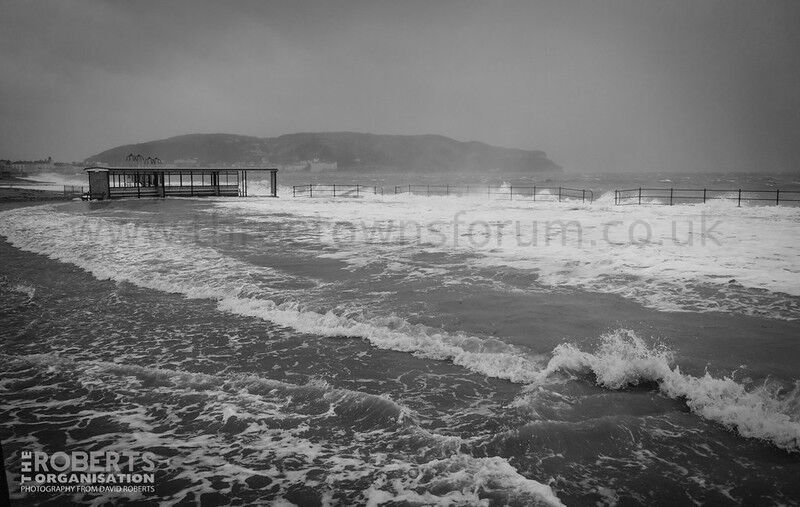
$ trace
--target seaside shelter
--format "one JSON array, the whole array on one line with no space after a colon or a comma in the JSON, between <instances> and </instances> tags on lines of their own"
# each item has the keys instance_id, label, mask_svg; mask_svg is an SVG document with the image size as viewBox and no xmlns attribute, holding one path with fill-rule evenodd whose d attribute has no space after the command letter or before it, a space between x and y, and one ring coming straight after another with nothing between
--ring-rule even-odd
<instances>
[{"instance_id":1,"label":"seaside shelter","mask_svg":"<svg viewBox=\"0 0 800 507\"><path fill-rule=\"evenodd\" d=\"M180 167L157 165L124 167L94 166L85 168L89 179L88 199L113 199L118 198L219 196L247 197L249 192L248 173L268 174L268 179L254 178L261 184L268 183L268 189L264 195L277 198L277 169L262 167Z\"/></svg>"}]
</instances>

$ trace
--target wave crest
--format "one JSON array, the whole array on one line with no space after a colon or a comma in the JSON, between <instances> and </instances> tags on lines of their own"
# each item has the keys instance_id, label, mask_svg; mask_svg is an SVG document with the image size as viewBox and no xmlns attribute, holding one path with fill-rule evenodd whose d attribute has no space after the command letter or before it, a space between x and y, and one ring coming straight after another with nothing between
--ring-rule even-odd
<instances>
[{"instance_id":1,"label":"wave crest","mask_svg":"<svg viewBox=\"0 0 800 507\"><path fill-rule=\"evenodd\" d=\"M766 382L760 386L749 388L729 377L716 378L706 372L704 376L698 377L682 373L677 365L672 368L673 353L662 347L650 347L631 330L617 330L601 336L601 343L594 352L585 352L570 344L563 344L556 347L548 364L541 372L540 382L557 371L595 374L597 385L611 389L620 389L649 382L656 383L660 392L671 398L684 400L690 410L704 418L736 431L742 436L766 440L787 451L800 452L800 383L796 383L792 390L785 392L782 386Z\"/></svg>"}]
</instances>

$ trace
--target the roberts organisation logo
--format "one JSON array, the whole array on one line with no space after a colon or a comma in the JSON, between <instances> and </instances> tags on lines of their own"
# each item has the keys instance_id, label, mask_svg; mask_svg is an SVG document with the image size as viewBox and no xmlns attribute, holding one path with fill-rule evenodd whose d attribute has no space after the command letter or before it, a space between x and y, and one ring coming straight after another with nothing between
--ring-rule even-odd
<instances>
[{"instance_id":1,"label":"the roberts organisation logo","mask_svg":"<svg viewBox=\"0 0 800 507\"><path fill-rule=\"evenodd\" d=\"M99 493L154 492L154 472L156 468L156 458L151 452L117 451L80 451L47 453L42 451L21 451L21 459L20 492L25 493L45 492L50 493Z\"/></svg>"}]
</instances>

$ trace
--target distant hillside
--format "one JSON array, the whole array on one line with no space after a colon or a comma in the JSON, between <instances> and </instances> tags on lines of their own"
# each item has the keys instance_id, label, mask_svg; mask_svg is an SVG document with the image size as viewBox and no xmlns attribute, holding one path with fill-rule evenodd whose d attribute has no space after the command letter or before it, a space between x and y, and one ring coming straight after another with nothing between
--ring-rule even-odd
<instances>
[{"instance_id":1,"label":"distant hillside","mask_svg":"<svg viewBox=\"0 0 800 507\"><path fill-rule=\"evenodd\" d=\"M502 148L478 142L462 142L438 135L405 136L401 135L381 135L345 132L301 133L284 135L274 138L263 138L226 134L191 134L160 140L116 147L86 158L86 162L114 164L124 164L126 156L130 153L158 157L166 163L195 163L199 165L221 164L230 165L267 164L273 165L295 164L310 160L336 162L339 169L378 169L412 171L466 171L489 170L514 171L561 171L560 167L546 157L545 152Z\"/></svg>"}]
</instances>

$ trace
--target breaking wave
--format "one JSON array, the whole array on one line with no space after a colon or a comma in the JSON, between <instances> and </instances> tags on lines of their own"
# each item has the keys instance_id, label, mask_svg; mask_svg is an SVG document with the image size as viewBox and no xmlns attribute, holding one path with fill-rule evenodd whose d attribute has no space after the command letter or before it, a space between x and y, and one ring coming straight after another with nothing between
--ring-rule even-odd
<instances>
[{"instance_id":1,"label":"breaking wave","mask_svg":"<svg viewBox=\"0 0 800 507\"><path fill-rule=\"evenodd\" d=\"M216 299L219 310L266 320L306 333L332 337L355 337L365 339L377 348L406 352L426 358L448 361L487 376L538 387L558 371L594 375L599 386L615 390L638 384L654 383L665 396L683 400L695 414L736 431L743 436L762 439L788 451L800 451L800 386L787 391L776 384L746 386L729 377L715 378L708 373L700 377L684 374L673 362L673 354L666 348L649 346L632 331L620 330L602 336L600 346L590 353L570 344L557 345L549 360L498 340L448 332L409 322L396 316L370 318L311 310L294 301L277 302L275 290L248 281L256 268L263 279L283 279L288 275L260 266L256 267L224 255L213 249L186 242L163 240L156 236L117 242L119 225L101 218L63 214L47 206L4 213L0 231L16 247L79 266L99 278L130 282L142 287L181 294L190 298ZM90 223L94 234L77 237L72 232Z\"/></svg>"},{"instance_id":2,"label":"breaking wave","mask_svg":"<svg viewBox=\"0 0 800 507\"><path fill-rule=\"evenodd\" d=\"M219 302L220 309L241 315L256 317L303 332L329 337L356 337L365 339L377 348L411 353L424 358L448 361L478 373L519 383L534 381L541 364L539 356L527 354L515 347L498 340L483 339L462 334L449 333L418 324L412 324L400 317L379 317L361 321L349 317L338 315L331 311L324 314L302 310L299 304L293 302L277 304L273 301L248 298L228 297Z\"/></svg>"},{"instance_id":3,"label":"breaking wave","mask_svg":"<svg viewBox=\"0 0 800 507\"><path fill-rule=\"evenodd\" d=\"M253 273L271 281L283 281L287 275L265 267L256 267L222 255L213 249L186 244L143 231L119 241L120 236L115 223L92 217L71 217L47 209L37 215L30 213L17 216L15 222L3 221L0 230L14 246L79 266L98 278L129 282L141 287L181 294L187 297L217 300L220 310L240 315L259 318L306 333L330 337L353 337L365 339L378 348L412 353L421 357L439 360L447 360L481 374L521 383L534 380L544 358L523 352L518 348L496 339L484 339L460 333L450 333L423 325L410 323L403 318L392 316L361 320L357 317L309 310L296 301L277 302L278 293L263 285L249 282ZM69 225L76 222L93 233L81 239L72 236ZM80 248L66 248L76 241L82 241ZM155 272L151 267L156 264L160 266Z\"/></svg>"},{"instance_id":4,"label":"breaking wave","mask_svg":"<svg viewBox=\"0 0 800 507\"><path fill-rule=\"evenodd\" d=\"M680 372L680 366L671 366L673 355L667 348L649 346L633 332L628 330L618 330L601 336L601 342L594 352L583 351L571 344L563 344L556 347L548 364L540 373L539 382L558 371L594 375L597 385L610 389L620 389L652 382L657 384L659 391L670 398L683 400L693 413L736 431L743 436L768 441L787 451L800 451L800 382L787 392L781 385L767 383L749 388L729 377L715 378L707 372L701 378Z\"/></svg>"}]
</instances>

